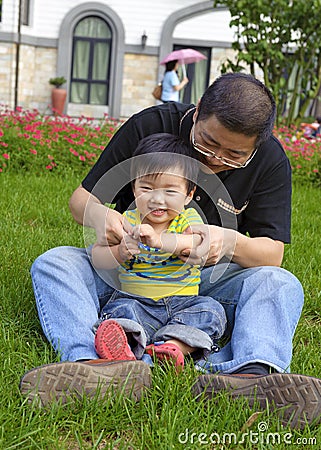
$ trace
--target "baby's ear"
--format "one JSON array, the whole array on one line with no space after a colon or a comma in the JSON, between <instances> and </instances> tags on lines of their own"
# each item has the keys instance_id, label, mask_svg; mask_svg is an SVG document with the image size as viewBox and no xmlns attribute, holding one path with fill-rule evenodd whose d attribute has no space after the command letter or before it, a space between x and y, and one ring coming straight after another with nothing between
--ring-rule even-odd
<instances>
[{"instance_id":1,"label":"baby's ear","mask_svg":"<svg viewBox=\"0 0 321 450\"><path fill-rule=\"evenodd\" d=\"M196 189L196 187L195 187L189 192L191 193L188 193L185 199L184 205L186 206L190 203L193 198L194 193Z\"/></svg>"}]
</instances>

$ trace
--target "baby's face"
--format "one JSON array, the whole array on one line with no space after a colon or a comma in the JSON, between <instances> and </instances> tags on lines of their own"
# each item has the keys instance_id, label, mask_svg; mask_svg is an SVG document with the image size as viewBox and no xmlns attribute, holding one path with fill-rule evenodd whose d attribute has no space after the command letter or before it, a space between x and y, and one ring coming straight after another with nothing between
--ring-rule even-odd
<instances>
[{"instance_id":1,"label":"baby's face","mask_svg":"<svg viewBox=\"0 0 321 450\"><path fill-rule=\"evenodd\" d=\"M185 206L192 200L193 192L187 194L187 182L182 175L182 173L173 170L171 173L162 173L143 176L135 180L134 189L134 194L136 201L136 205L141 215L142 223L158 224L163 223L170 223L179 213L183 211Z\"/></svg>"}]
</instances>

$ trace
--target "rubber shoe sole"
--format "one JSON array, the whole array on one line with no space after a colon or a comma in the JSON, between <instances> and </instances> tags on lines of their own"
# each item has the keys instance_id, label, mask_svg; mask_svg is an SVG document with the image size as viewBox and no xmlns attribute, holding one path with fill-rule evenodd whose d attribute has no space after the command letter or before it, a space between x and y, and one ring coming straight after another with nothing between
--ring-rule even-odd
<instances>
[{"instance_id":1,"label":"rubber shoe sole","mask_svg":"<svg viewBox=\"0 0 321 450\"><path fill-rule=\"evenodd\" d=\"M114 395L115 392L120 392L123 396L131 398L137 401L140 399L144 391L151 386L151 373L149 365L141 361L109 362L105 362L101 360L92 362L67 362L55 363L38 367L27 372L22 378L20 384L20 390L22 394L27 397L29 404L34 402L40 406L46 406L55 401L61 401L62 404L69 402L73 398L79 398L84 395L92 398L98 395L100 399L107 395Z\"/></svg>"},{"instance_id":2,"label":"rubber shoe sole","mask_svg":"<svg viewBox=\"0 0 321 450\"><path fill-rule=\"evenodd\" d=\"M136 358L129 346L126 334L123 329L119 323L113 320L104 320L99 326L95 335L95 349L100 358L106 359L110 361L125 360L136 360Z\"/></svg>"},{"instance_id":3,"label":"rubber shoe sole","mask_svg":"<svg viewBox=\"0 0 321 450\"><path fill-rule=\"evenodd\" d=\"M204 393L205 398L210 399L214 398L216 394L222 391L227 391L234 398L242 396L248 398L251 408L256 400L260 406L264 411L269 403L270 408L277 410L283 425L289 425L293 428L303 428L308 424L318 424L321 420L321 380L312 377L294 374L283 374L277 373L264 376L241 376L224 374L220 375L209 374L200 376L192 388L194 395L200 395Z\"/></svg>"}]
</instances>

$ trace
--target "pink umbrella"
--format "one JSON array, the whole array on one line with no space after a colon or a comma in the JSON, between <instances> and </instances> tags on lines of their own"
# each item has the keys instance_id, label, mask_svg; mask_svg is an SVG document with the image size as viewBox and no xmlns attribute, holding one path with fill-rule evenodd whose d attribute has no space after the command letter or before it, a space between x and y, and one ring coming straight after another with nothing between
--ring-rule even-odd
<instances>
[{"instance_id":1,"label":"pink umbrella","mask_svg":"<svg viewBox=\"0 0 321 450\"><path fill-rule=\"evenodd\" d=\"M195 50L190 48L185 48L187 49L182 49L173 51L164 58L164 59L159 63L163 65L170 61L177 60L181 64L188 64L200 61L201 60L207 59L207 57L201 53Z\"/></svg>"},{"instance_id":2,"label":"pink umbrella","mask_svg":"<svg viewBox=\"0 0 321 450\"><path fill-rule=\"evenodd\" d=\"M197 62L201 60L207 59L207 57L201 53L193 49L189 48L184 48L186 49L182 49L173 51L166 56L166 57L159 63L163 65L171 61L178 60L179 64L183 65L182 66L183 71L183 75L186 76L185 64L188 64Z\"/></svg>"}]
</instances>

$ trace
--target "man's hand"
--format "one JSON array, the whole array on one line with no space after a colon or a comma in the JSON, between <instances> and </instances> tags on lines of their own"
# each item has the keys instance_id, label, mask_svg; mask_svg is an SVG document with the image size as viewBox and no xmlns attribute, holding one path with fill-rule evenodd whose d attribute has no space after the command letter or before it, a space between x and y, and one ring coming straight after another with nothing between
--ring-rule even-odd
<instances>
[{"instance_id":1,"label":"man's hand","mask_svg":"<svg viewBox=\"0 0 321 450\"><path fill-rule=\"evenodd\" d=\"M129 260L134 256L140 253L140 249L138 247L138 240L127 234L124 237L121 241L119 245L118 250L121 262L123 262Z\"/></svg>"},{"instance_id":2,"label":"man's hand","mask_svg":"<svg viewBox=\"0 0 321 450\"><path fill-rule=\"evenodd\" d=\"M95 203L88 203L85 213L85 217L87 213L90 218L90 224L96 230L97 243L100 245L110 245L110 246L119 244L123 238L132 228L126 219L120 213L101 204Z\"/></svg>"},{"instance_id":3,"label":"man's hand","mask_svg":"<svg viewBox=\"0 0 321 450\"><path fill-rule=\"evenodd\" d=\"M132 227L124 216L114 210L107 208L107 212L105 217L105 221L104 228L102 231L102 237L107 239L108 245L116 245L131 231ZM97 234L97 227L96 232ZM98 234L97 237L98 240Z\"/></svg>"},{"instance_id":4,"label":"man's hand","mask_svg":"<svg viewBox=\"0 0 321 450\"><path fill-rule=\"evenodd\" d=\"M200 264L201 266L206 265L208 266L217 264L223 256L231 256L231 247L234 248L235 244L230 240L231 235L228 230L214 225L209 225L201 224L199 225L195 225L187 230L187 233L197 234L201 237L201 241L200 245L190 251L186 249L183 253L183 256L179 257L184 261L187 261L192 264Z\"/></svg>"}]
</instances>

